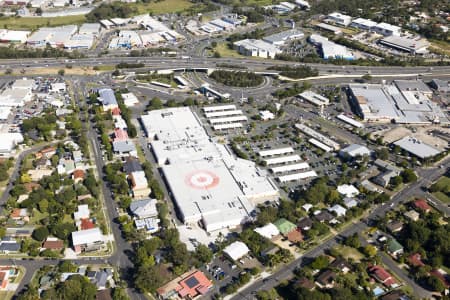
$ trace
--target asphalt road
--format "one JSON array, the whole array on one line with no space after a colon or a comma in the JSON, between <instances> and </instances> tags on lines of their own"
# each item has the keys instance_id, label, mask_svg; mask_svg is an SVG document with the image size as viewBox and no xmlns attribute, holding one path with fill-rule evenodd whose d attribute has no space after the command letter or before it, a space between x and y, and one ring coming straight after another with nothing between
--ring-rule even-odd
<instances>
[{"instance_id":1,"label":"asphalt road","mask_svg":"<svg viewBox=\"0 0 450 300\"><path fill-rule=\"evenodd\" d=\"M276 272L269 277L263 280L259 280L234 296L231 300L248 299L254 299L253 295L260 290L267 290L276 287L282 281L287 280L293 277L293 272L296 268L301 266L306 262L322 254L326 250L335 246L339 239L349 236L355 233L359 233L368 227L365 223L359 222L352 225L336 236L306 253L301 257ZM419 169L417 172L422 177L416 182L411 184L395 195L391 200L384 204L379 206L372 211L369 218L374 220L385 215L391 209L406 201L411 197L421 193L424 186L426 187L439 178L450 166L450 161L448 160L442 163L443 168L437 167ZM403 270L399 268L395 262L386 255L382 255L382 260L388 267L393 272L413 288L415 294L421 298L429 298L431 293L421 287L411 280Z\"/></svg>"}]
</instances>

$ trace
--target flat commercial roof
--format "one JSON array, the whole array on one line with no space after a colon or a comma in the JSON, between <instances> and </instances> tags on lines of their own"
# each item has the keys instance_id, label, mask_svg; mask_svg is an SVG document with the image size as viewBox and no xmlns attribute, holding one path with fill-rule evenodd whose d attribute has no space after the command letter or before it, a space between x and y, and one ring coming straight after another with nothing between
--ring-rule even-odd
<instances>
[{"instance_id":1,"label":"flat commercial roof","mask_svg":"<svg viewBox=\"0 0 450 300\"><path fill-rule=\"evenodd\" d=\"M337 118L344 122L349 124L357 128L363 128L364 126L363 124L353 119L342 114L341 114L337 116Z\"/></svg>"},{"instance_id":2,"label":"flat commercial roof","mask_svg":"<svg viewBox=\"0 0 450 300\"><path fill-rule=\"evenodd\" d=\"M333 148L332 148L317 140L313 138L310 138L308 141L315 146L321 149L326 152L330 152L333 151Z\"/></svg>"},{"instance_id":3,"label":"flat commercial roof","mask_svg":"<svg viewBox=\"0 0 450 300\"><path fill-rule=\"evenodd\" d=\"M221 111L232 110L236 110L236 106L234 105L221 105L217 106L213 106L203 107L203 111L206 112Z\"/></svg>"},{"instance_id":4,"label":"flat commercial roof","mask_svg":"<svg viewBox=\"0 0 450 300\"><path fill-rule=\"evenodd\" d=\"M281 173L293 171L297 171L307 169L309 168L309 164L305 162L301 162L303 163L299 163L290 165L275 167L271 168L271 171L276 174Z\"/></svg>"},{"instance_id":5,"label":"flat commercial roof","mask_svg":"<svg viewBox=\"0 0 450 300\"><path fill-rule=\"evenodd\" d=\"M400 50L413 53L426 53L427 49L430 44L427 40L419 36L410 37L400 36L396 36L392 35L384 38L380 40L380 43Z\"/></svg>"},{"instance_id":6,"label":"flat commercial roof","mask_svg":"<svg viewBox=\"0 0 450 300\"><path fill-rule=\"evenodd\" d=\"M394 144L416 156L422 159L429 157L432 157L441 153L441 151L413 137L409 136L408 136L395 142Z\"/></svg>"},{"instance_id":7,"label":"flat commercial roof","mask_svg":"<svg viewBox=\"0 0 450 300\"><path fill-rule=\"evenodd\" d=\"M262 157L286 154L295 152L293 151L295 150L291 147L286 147L282 148L274 149L260 151L259 154Z\"/></svg>"},{"instance_id":8,"label":"flat commercial roof","mask_svg":"<svg viewBox=\"0 0 450 300\"><path fill-rule=\"evenodd\" d=\"M230 123L226 124L223 124L213 125L213 129L216 130L221 130L232 129L241 128L243 127L242 123Z\"/></svg>"},{"instance_id":9,"label":"flat commercial roof","mask_svg":"<svg viewBox=\"0 0 450 300\"><path fill-rule=\"evenodd\" d=\"M302 158L298 155L289 155L291 156L286 156L271 158L265 160L265 161L268 166L278 164L293 162L300 161L301 159Z\"/></svg>"},{"instance_id":10,"label":"flat commercial roof","mask_svg":"<svg viewBox=\"0 0 450 300\"><path fill-rule=\"evenodd\" d=\"M247 121L247 117L245 116L232 116L230 117L217 118L209 119L209 121L212 125L217 124L229 123L238 122Z\"/></svg>"},{"instance_id":11,"label":"flat commercial roof","mask_svg":"<svg viewBox=\"0 0 450 300\"><path fill-rule=\"evenodd\" d=\"M331 147L335 150L339 150L340 149L340 145L332 140L326 137L322 134L314 130L303 124L299 123L295 124L296 125L294 126L305 134L310 136L318 140L322 143L326 144L326 145Z\"/></svg>"},{"instance_id":12,"label":"flat commercial roof","mask_svg":"<svg viewBox=\"0 0 450 300\"><path fill-rule=\"evenodd\" d=\"M328 105L329 103L329 99L319 94L315 93L311 91L306 91L298 95L299 97L312 103L318 106L324 105Z\"/></svg>"},{"instance_id":13,"label":"flat commercial roof","mask_svg":"<svg viewBox=\"0 0 450 300\"><path fill-rule=\"evenodd\" d=\"M282 183L286 182L299 180L309 178L318 176L316 172L312 170L313 171L309 171L300 173L291 174L277 177L279 178L277 179Z\"/></svg>"},{"instance_id":14,"label":"flat commercial roof","mask_svg":"<svg viewBox=\"0 0 450 300\"><path fill-rule=\"evenodd\" d=\"M304 33L298 29L293 29L287 30L264 37L263 40L272 44L276 44L283 43L290 40L302 38L304 37Z\"/></svg>"},{"instance_id":15,"label":"flat commercial roof","mask_svg":"<svg viewBox=\"0 0 450 300\"><path fill-rule=\"evenodd\" d=\"M151 111L141 119L148 136L152 138L151 147L162 170L167 185L172 194L181 217L184 222L191 223L202 221L207 231L212 231L224 228L236 226L248 220L256 202L270 200L278 196L278 190L268 177L264 170L259 170L253 162L234 157L226 146L212 141L206 132L197 116L188 107L180 107Z\"/></svg>"},{"instance_id":16,"label":"flat commercial roof","mask_svg":"<svg viewBox=\"0 0 450 300\"><path fill-rule=\"evenodd\" d=\"M219 111L209 112L205 113L205 117L208 118L212 118L228 116L240 115L244 115L243 114L242 110L228 110L224 111Z\"/></svg>"}]
</instances>

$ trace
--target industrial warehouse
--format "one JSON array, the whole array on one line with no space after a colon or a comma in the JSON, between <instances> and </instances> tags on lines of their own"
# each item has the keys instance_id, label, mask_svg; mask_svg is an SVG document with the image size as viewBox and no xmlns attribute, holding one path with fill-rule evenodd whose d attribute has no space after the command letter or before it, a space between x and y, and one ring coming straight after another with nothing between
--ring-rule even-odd
<instances>
[{"instance_id":1,"label":"industrial warehouse","mask_svg":"<svg viewBox=\"0 0 450 300\"><path fill-rule=\"evenodd\" d=\"M150 141L151 149L161 169L166 183L176 205L181 220L187 224L194 224L200 221L207 232L235 227L251 219L256 204L269 200L277 200L279 192L276 186L267 176L266 172L257 168L253 162L234 157L226 146L213 141L207 134L197 116L188 108L183 107L151 111L147 115L143 115L141 119Z\"/></svg>"},{"instance_id":2,"label":"industrial warehouse","mask_svg":"<svg viewBox=\"0 0 450 300\"><path fill-rule=\"evenodd\" d=\"M439 106L431 101L432 92L421 80L396 80L391 84L350 84L348 89L350 101L351 101L357 114L367 122L394 122L404 124L431 124L436 123L447 124L448 120Z\"/></svg>"}]
</instances>

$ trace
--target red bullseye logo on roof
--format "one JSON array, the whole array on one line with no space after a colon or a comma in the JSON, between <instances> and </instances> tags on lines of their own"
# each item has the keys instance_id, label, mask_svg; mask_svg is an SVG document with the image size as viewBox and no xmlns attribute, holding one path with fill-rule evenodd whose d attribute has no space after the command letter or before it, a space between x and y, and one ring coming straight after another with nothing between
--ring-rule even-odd
<instances>
[{"instance_id":1,"label":"red bullseye logo on roof","mask_svg":"<svg viewBox=\"0 0 450 300\"><path fill-rule=\"evenodd\" d=\"M198 189L209 189L214 187L218 185L219 181L219 177L213 173L209 171L205 171L201 170L202 171L196 171L191 173L186 176L185 181L187 185L193 188Z\"/></svg>"}]
</instances>

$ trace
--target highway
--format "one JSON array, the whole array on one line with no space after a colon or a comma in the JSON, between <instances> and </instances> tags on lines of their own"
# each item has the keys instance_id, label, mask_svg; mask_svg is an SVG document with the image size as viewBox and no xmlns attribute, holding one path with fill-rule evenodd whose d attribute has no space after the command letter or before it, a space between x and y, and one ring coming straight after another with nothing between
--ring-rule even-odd
<instances>
[{"instance_id":1,"label":"highway","mask_svg":"<svg viewBox=\"0 0 450 300\"><path fill-rule=\"evenodd\" d=\"M450 74L450 66L440 66L426 67L422 66L412 67L386 66L371 67L363 66L340 66L329 64L307 64L275 60L266 60L247 58L217 58L193 57L186 59L162 56L142 57L130 57L126 56L120 57L105 57L74 59L38 59L0 60L0 68L28 68L65 67L66 65L85 66L116 65L121 62L130 63L143 63L150 69L170 69L215 68L219 64L244 65L249 71L262 71L271 66L289 66L306 65L316 69L322 74L338 73L341 74L365 74L369 73L373 75L380 74L409 74L432 73L436 75L443 74Z\"/></svg>"}]
</instances>

